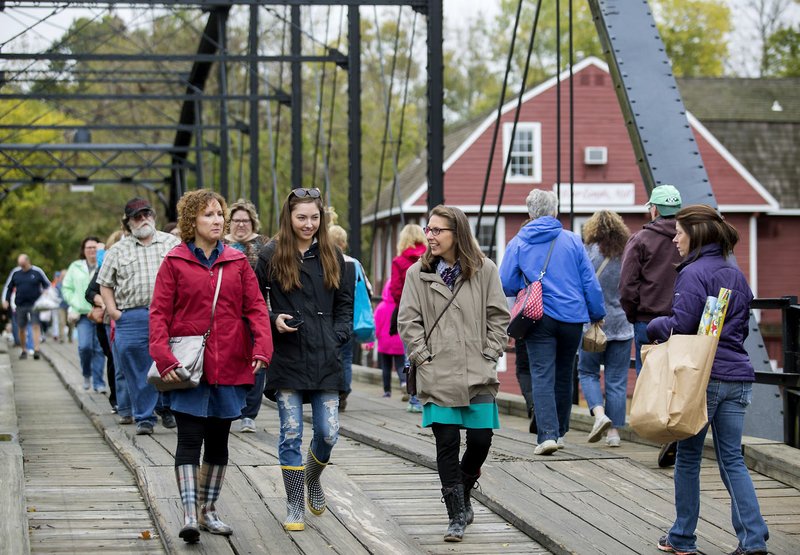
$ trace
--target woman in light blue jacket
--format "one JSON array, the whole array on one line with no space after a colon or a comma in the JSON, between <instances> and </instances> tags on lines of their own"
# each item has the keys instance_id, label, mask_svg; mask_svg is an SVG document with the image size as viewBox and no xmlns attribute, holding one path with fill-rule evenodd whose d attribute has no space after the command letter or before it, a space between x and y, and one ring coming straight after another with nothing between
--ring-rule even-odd
<instances>
[{"instance_id":1,"label":"woman in light blue jacket","mask_svg":"<svg viewBox=\"0 0 800 555\"><path fill-rule=\"evenodd\" d=\"M105 357L96 334L95 324L87 318L87 314L91 311L92 307L85 299L86 290L97 267L97 251L99 239L93 236L88 236L81 242L80 258L71 263L62 284L62 294L70 309L81 316L76 325L78 332L78 350L84 381L84 389L94 388L95 392L105 392L104 370L105 364Z\"/></svg>"},{"instance_id":2,"label":"woman in light blue jacket","mask_svg":"<svg viewBox=\"0 0 800 555\"><path fill-rule=\"evenodd\" d=\"M549 455L564 446L563 437L568 430L572 403L572 368L581 338L583 323L601 321L605 316L603 294L579 235L564 230L557 217L557 197L553 192L533 189L526 200L530 220L508 244L500 269L500 276L506 296L514 296L530 282L539 278L552 246L552 250L542 282L544 309L544 317L535 323L525 339L530 361L535 415L538 429L536 455Z\"/></svg>"}]
</instances>

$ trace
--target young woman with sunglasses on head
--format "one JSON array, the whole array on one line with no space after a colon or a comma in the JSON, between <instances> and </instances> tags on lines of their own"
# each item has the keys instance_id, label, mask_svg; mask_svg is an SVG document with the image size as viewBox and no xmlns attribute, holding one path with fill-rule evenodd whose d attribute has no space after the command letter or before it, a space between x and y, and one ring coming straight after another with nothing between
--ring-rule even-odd
<instances>
[{"instance_id":1,"label":"young woman with sunglasses on head","mask_svg":"<svg viewBox=\"0 0 800 555\"><path fill-rule=\"evenodd\" d=\"M488 454L494 429L499 428L499 417L495 399L499 386L496 365L507 344L506 329L510 317L497 268L493 262L482 254L473 236L466 215L458 208L439 205L431 211L426 233L428 249L408 271L399 309L398 326L411 364L417 365L417 395L423 406L423 426L431 426L436 440L437 466L449 518L445 541L461 541L467 524L471 523L474 515L470 501L470 492L480 475L480 469ZM466 428L466 451L459 462L461 428Z\"/></svg>"},{"instance_id":2,"label":"young woman with sunglasses on head","mask_svg":"<svg viewBox=\"0 0 800 555\"><path fill-rule=\"evenodd\" d=\"M304 530L304 485L308 491L308 506L315 515L322 514L327 506L319 477L330 459L332 449L338 438L338 414L339 392L345 389L344 371L338 355L341 346L350 341L352 331L354 272L346 270L342 253L334 245L328 233L327 219L319 189L300 189L292 190L281 210L278 233L260 252L256 272L261 289L269 309L275 352L267 374L266 390L269 397L274 393L281 423L278 452L287 498L287 518L283 527L289 531ZM310 403L312 408L313 436L304 465L301 451L304 403Z\"/></svg>"}]
</instances>

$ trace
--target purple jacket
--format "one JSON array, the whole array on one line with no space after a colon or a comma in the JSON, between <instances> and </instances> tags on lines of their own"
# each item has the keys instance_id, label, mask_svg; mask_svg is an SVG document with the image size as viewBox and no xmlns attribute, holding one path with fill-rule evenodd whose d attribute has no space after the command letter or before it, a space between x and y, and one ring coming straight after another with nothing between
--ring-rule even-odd
<instances>
[{"instance_id":1,"label":"purple jacket","mask_svg":"<svg viewBox=\"0 0 800 555\"><path fill-rule=\"evenodd\" d=\"M723 257L718 244L701 247L698 259L678 265L679 274L676 280L671 314L653 319L647 326L648 338L652 341L666 341L671 333L696 335L707 296L717 296L721 287L731 289L731 296L712 370L711 377L723 381L740 381L751 382L755 380L754 370L744 346L744 341L748 334L749 307L753 297L751 290L741 270Z\"/></svg>"}]
</instances>

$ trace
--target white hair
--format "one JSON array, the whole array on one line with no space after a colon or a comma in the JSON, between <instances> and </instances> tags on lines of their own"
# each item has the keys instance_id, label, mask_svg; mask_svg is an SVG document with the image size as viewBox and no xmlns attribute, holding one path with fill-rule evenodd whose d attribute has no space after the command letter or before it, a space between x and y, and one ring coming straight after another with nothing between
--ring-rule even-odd
<instances>
[{"instance_id":1,"label":"white hair","mask_svg":"<svg viewBox=\"0 0 800 555\"><path fill-rule=\"evenodd\" d=\"M526 202L529 217L533 220L546 216L556 217L558 213L558 200L556 194L551 191L547 191L539 189L533 189L527 197Z\"/></svg>"}]
</instances>

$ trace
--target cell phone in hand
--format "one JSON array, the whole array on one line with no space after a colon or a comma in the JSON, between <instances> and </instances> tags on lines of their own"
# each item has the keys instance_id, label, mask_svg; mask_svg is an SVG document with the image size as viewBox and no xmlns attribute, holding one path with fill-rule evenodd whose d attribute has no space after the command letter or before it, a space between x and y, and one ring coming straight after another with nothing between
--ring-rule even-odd
<instances>
[{"instance_id":1,"label":"cell phone in hand","mask_svg":"<svg viewBox=\"0 0 800 555\"><path fill-rule=\"evenodd\" d=\"M284 321L284 324L289 327L294 328L298 328L304 324L304 320L297 318L292 318Z\"/></svg>"}]
</instances>

